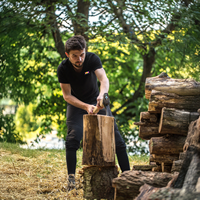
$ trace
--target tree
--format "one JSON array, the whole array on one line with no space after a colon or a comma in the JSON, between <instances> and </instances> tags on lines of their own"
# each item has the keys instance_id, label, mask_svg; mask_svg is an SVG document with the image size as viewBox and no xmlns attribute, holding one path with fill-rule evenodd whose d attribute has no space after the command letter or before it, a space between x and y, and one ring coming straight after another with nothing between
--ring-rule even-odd
<instances>
[{"instance_id":1,"label":"tree","mask_svg":"<svg viewBox=\"0 0 200 200\"><path fill-rule=\"evenodd\" d=\"M64 42L74 34L79 34L84 35L89 45L89 48L98 53L107 72L111 83L110 90L110 96L112 104L112 110L125 134L136 134L135 128L129 131L131 121L138 121L140 111L146 110L147 102L144 97L144 84L146 77L157 75L162 71L166 71L172 75L186 78L190 77L189 66L191 59L187 60L187 65L180 59L180 55L172 60L174 52L184 44L178 41L179 37L184 41L188 36L189 38L196 37L191 46L192 52L187 52L190 57L196 53L199 55L198 46L194 41L200 36L198 27L199 21L199 16L197 8L200 4L195 0L161 0L157 1L153 0L132 1L126 0L123 1L119 0L114 1L108 0L82 0L76 1L68 0L32 1L24 0L19 2L14 0L5 0L0 4L1 8L0 14L1 18L0 26L4 28L0 30L1 60L3 68L1 70L2 85L0 93L1 97L8 96L13 99L24 102L39 101L36 113L39 115L46 115L43 127L49 127L52 120L52 116L57 116L57 121L60 125L66 110L66 104L62 97L56 75L56 70L59 62L65 58L64 49ZM177 67L182 65L182 73L176 73ZM192 24L195 34L187 28ZM8 59L14 54L13 60ZM184 19L187 14L187 20ZM14 26L15 32L12 31Z\"/></svg>"}]
</instances>

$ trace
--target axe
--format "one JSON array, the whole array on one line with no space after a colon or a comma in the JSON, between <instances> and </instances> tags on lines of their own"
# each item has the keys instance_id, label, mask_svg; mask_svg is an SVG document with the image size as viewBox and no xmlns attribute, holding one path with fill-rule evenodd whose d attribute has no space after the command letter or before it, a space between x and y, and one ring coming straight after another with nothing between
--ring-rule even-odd
<instances>
[{"instance_id":1,"label":"axe","mask_svg":"<svg viewBox=\"0 0 200 200\"><path fill-rule=\"evenodd\" d=\"M106 112L107 117L108 116L112 116L109 105L110 104L110 100L108 94L109 93L104 93L103 98L100 102L100 106L105 108ZM98 106L96 106L93 111L93 114L95 114L99 112L99 109L96 107Z\"/></svg>"}]
</instances>

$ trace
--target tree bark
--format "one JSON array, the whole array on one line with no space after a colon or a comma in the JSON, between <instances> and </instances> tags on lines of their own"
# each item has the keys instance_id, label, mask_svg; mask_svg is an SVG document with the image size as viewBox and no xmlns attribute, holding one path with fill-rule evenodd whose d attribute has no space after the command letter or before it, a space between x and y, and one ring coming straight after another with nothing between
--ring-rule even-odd
<instances>
[{"instance_id":1,"label":"tree bark","mask_svg":"<svg viewBox=\"0 0 200 200\"><path fill-rule=\"evenodd\" d=\"M154 137L150 139L149 146L150 154L160 154L164 155L169 154L178 154L183 151L183 148L186 137L182 136L177 136L171 135L168 137Z\"/></svg>"},{"instance_id":2,"label":"tree bark","mask_svg":"<svg viewBox=\"0 0 200 200\"><path fill-rule=\"evenodd\" d=\"M178 95L191 96L199 96L200 94L200 83L195 81L196 80L184 79L174 79L167 77L169 76L161 77L157 76L155 77L150 77L146 78L145 87L145 96L148 100L150 98L152 90L155 90L168 93L174 93Z\"/></svg>"},{"instance_id":3,"label":"tree bark","mask_svg":"<svg viewBox=\"0 0 200 200\"><path fill-rule=\"evenodd\" d=\"M197 112L189 112L185 111L177 110L173 108L164 108L166 107L162 108L162 109L159 127L159 133L166 134L175 134L182 135L186 136L188 132L188 128L191 121L194 121L199 118L199 113Z\"/></svg>"},{"instance_id":4,"label":"tree bark","mask_svg":"<svg viewBox=\"0 0 200 200\"><path fill-rule=\"evenodd\" d=\"M177 160L173 161L171 172L172 173L176 172L180 172L183 162L183 160Z\"/></svg>"},{"instance_id":5,"label":"tree bark","mask_svg":"<svg viewBox=\"0 0 200 200\"><path fill-rule=\"evenodd\" d=\"M85 165L106 166L115 166L115 145L114 124L114 117L99 115L84 115L83 118L83 153L82 164Z\"/></svg>"},{"instance_id":6,"label":"tree bark","mask_svg":"<svg viewBox=\"0 0 200 200\"><path fill-rule=\"evenodd\" d=\"M114 197L114 189L112 186L112 180L117 177L118 174L117 169L115 166L107 167L97 167L93 166L91 167L87 167L83 169L83 184L84 198L89 199L113 199Z\"/></svg>"},{"instance_id":7,"label":"tree bark","mask_svg":"<svg viewBox=\"0 0 200 200\"><path fill-rule=\"evenodd\" d=\"M183 148L185 152L189 146L192 145L196 146L196 147L200 148L200 118L197 119L197 120L190 123L188 133L187 138L185 142L184 148Z\"/></svg>"},{"instance_id":8,"label":"tree bark","mask_svg":"<svg viewBox=\"0 0 200 200\"><path fill-rule=\"evenodd\" d=\"M152 90L151 97L150 96L148 111L151 113L161 113L161 111L163 107L172 108L183 110L191 112L196 112L200 107L200 96L180 96L173 93L167 93L154 90Z\"/></svg>"},{"instance_id":9,"label":"tree bark","mask_svg":"<svg viewBox=\"0 0 200 200\"><path fill-rule=\"evenodd\" d=\"M132 170L140 171L138 170L145 171L152 171L152 168L157 167L157 165L134 165Z\"/></svg>"},{"instance_id":10,"label":"tree bark","mask_svg":"<svg viewBox=\"0 0 200 200\"><path fill-rule=\"evenodd\" d=\"M159 137L167 134L160 134L158 131L158 126L156 127L152 127L140 126L139 129L139 137L145 140L148 140L152 138L153 137Z\"/></svg>"},{"instance_id":11,"label":"tree bark","mask_svg":"<svg viewBox=\"0 0 200 200\"><path fill-rule=\"evenodd\" d=\"M179 155L178 154L168 155L169 154L165 155L161 154L162 155L158 154L151 154L150 157L150 162L152 162L161 163L159 164L164 163L172 164L173 162L174 161L179 159Z\"/></svg>"},{"instance_id":12,"label":"tree bark","mask_svg":"<svg viewBox=\"0 0 200 200\"><path fill-rule=\"evenodd\" d=\"M126 171L122 173L121 176L114 179L113 180L112 184L115 189L115 200L125 200L123 199L129 200L133 200L139 193L139 188L146 183L147 184L148 184L155 187L165 187L169 181L173 178L173 175L169 173L152 172L148 171Z\"/></svg>"}]
</instances>

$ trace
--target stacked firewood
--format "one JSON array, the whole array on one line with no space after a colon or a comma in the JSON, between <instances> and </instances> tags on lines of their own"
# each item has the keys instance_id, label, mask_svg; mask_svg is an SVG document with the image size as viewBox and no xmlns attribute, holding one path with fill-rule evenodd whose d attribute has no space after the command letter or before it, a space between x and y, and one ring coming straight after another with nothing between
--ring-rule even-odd
<instances>
[{"instance_id":1,"label":"stacked firewood","mask_svg":"<svg viewBox=\"0 0 200 200\"><path fill-rule=\"evenodd\" d=\"M140 122L135 122L134 124L139 126L139 137L145 140L149 140L150 164L154 163L158 166L152 168L152 171L165 172L172 172L179 171L181 164L184 157L183 148L188 131L189 124L194 121L199 117L199 113L197 111L200 107L200 83L193 81L195 80L175 79L170 78L166 73L162 73L158 76L149 78L146 79L145 88L145 96L149 101L148 112L141 112L140 117Z\"/></svg>"},{"instance_id":2,"label":"stacked firewood","mask_svg":"<svg viewBox=\"0 0 200 200\"><path fill-rule=\"evenodd\" d=\"M114 200L137 200L156 200L169 199L173 200L178 199L200 199L200 119L199 115L200 111L200 83L198 83L193 80L173 79L169 78L166 73L163 73L158 76L146 79L145 88L145 96L149 101L148 112L142 112L140 116L140 122L134 123L139 126L139 135L142 139L149 140L150 161L150 165L140 166L133 166L133 170L124 172L118 177L113 179L112 185L115 189L115 196Z\"/></svg>"}]
</instances>

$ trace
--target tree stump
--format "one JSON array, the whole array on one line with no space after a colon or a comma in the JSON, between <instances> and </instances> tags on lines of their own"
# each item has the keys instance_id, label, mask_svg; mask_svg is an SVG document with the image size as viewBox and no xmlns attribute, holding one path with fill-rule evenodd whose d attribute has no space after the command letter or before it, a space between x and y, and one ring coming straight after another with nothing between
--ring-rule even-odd
<instances>
[{"instance_id":1,"label":"tree stump","mask_svg":"<svg viewBox=\"0 0 200 200\"><path fill-rule=\"evenodd\" d=\"M91 167L87 167L83 168L83 182L84 198L92 200L95 199L113 199L114 197L114 189L112 186L112 180L118 176L118 172L116 167L114 166L105 167L89 166Z\"/></svg>"},{"instance_id":2,"label":"tree stump","mask_svg":"<svg viewBox=\"0 0 200 200\"><path fill-rule=\"evenodd\" d=\"M88 115L88 114L83 116L83 154L82 163L83 165L102 166L115 166L115 145L114 124L114 117L107 116L101 115Z\"/></svg>"}]
</instances>

